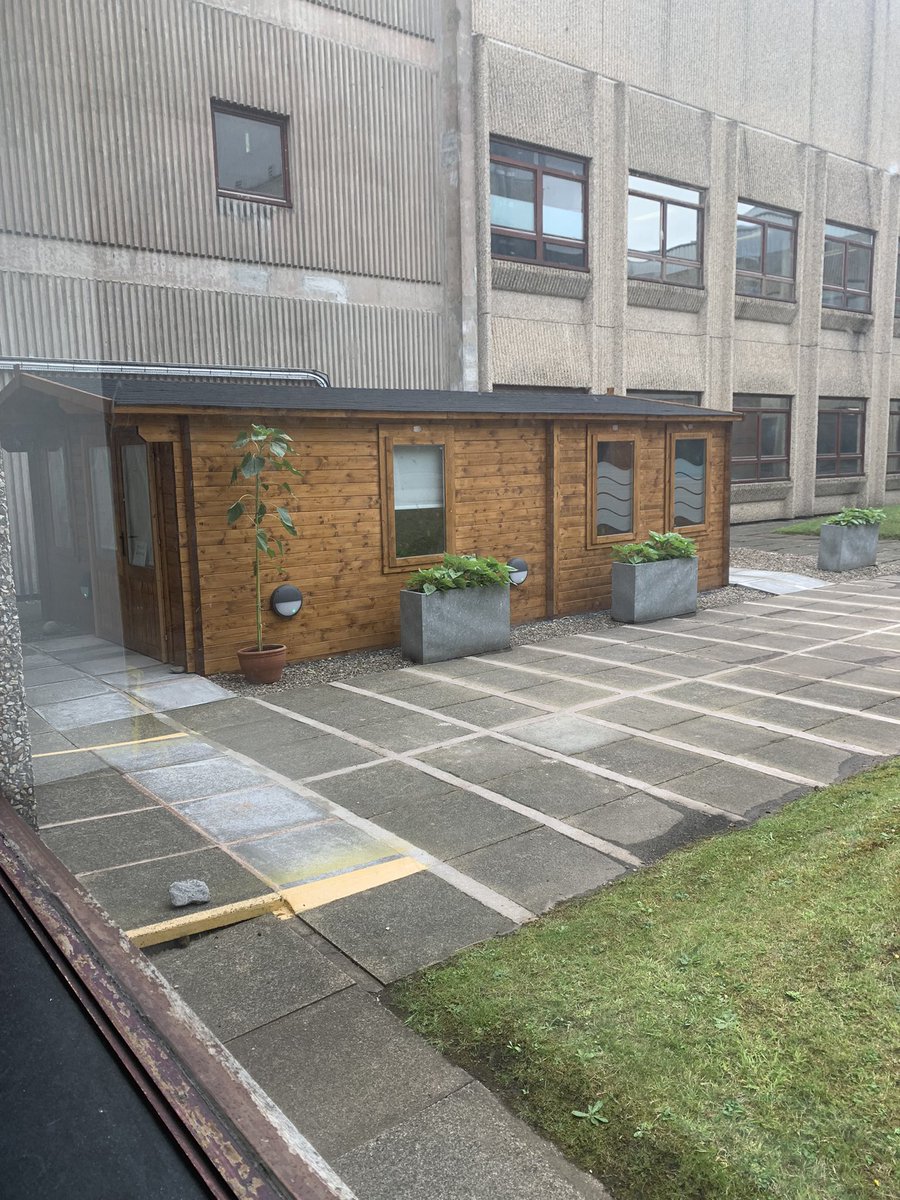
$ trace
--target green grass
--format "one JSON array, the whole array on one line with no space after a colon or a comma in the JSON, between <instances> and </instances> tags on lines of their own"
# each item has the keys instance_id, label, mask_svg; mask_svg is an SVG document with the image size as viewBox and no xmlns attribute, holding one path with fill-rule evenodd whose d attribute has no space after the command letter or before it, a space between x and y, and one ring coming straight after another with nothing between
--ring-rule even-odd
<instances>
[{"instance_id":1,"label":"green grass","mask_svg":"<svg viewBox=\"0 0 900 1200\"><path fill-rule=\"evenodd\" d=\"M880 525L880 537L890 539L900 539L900 505L885 506L886 520ZM798 534L813 535L818 534L823 521L828 519L824 516L801 521L781 528L777 532L785 534Z\"/></svg>"},{"instance_id":2,"label":"green grass","mask_svg":"<svg viewBox=\"0 0 900 1200\"><path fill-rule=\"evenodd\" d=\"M602 891L393 988L393 1000L414 1027L505 1095L516 1111L609 1185L617 1200L851 1200L899 1195L895 1053L900 1039L897 981L900 953L897 882L900 876L900 758L847 782L808 795L751 828L690 846Z\"/></svg>"}]
</instances>

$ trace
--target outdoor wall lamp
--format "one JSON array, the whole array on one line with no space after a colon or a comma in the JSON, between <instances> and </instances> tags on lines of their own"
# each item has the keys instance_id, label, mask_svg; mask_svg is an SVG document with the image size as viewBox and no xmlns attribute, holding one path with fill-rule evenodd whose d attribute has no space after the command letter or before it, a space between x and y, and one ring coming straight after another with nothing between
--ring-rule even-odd
<instances>
[{"instance_id":1,"label":"outdoor wall lamp","mask_svg":"<svg viewBox=\"0 0 900 1200\"><path fill-rule=\"evenodd\" d=\"M512 585L517 587L522 585L527 578L529 571L528 566L524 559L517 557L509 559L507 565L511 569L510 582Z\"/></svg>"},{"instance_id":2,"label":"outdoor wall lamp","mask_svg":"<svg viewBox=\"0 0 900 1200\"><path fill-rule=\"evenodd\" d=\"M270 604L273 611L279 616L287 619L292 618L300 612L303 604L303 596L301 591L293 585L285 584L277 587L271 595Z\"/></svg>"},{"instance_id":3,"label":"outdoor wall lamp","mask_svg":"<svg viewBox=\"0 0 900 1200\"><path fill-rule=\"evenodd\" d=\"M86 600L91 599L91 581L89 576L86 575L82 577L80 585L80 590L82 597Z\"/></svg>"}]
</instances>

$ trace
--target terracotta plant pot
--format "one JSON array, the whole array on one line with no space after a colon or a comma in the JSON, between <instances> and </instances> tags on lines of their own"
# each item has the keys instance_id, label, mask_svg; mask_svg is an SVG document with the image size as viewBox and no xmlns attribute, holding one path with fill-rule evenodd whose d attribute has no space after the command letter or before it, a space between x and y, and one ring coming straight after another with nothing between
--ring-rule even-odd
<instances>
[{"instance_id":1,"label":"terracotta plant pot","mask_svg":"<svg viewBox=\"0 0 900 1200\"><path fill-rule=\"evenodd\" d=\"M280 681L286 662L286 645L268 644L259 650L254 646L242 648L237 651L240 667L248 682L259 684L274 683Z\"/></svg>"}]
</instances>

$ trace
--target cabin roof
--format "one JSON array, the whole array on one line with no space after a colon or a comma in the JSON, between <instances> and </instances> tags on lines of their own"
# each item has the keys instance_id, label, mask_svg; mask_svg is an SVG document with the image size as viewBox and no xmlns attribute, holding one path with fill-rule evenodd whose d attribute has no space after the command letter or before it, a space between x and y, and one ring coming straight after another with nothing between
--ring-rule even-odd
<instances>
[{"instance_id":1,"label":"cabin roof","mask_svg":"<svg viewBox=\"0 0 900 1200\"><path fill-rule=\"evenodd\" d=\"M114 374L28 373L20 371L0 394L0 403L24 388L60 394L61 389L71 393L74 401L79 393L109 400L116 410L215 410L339 412L422 414L485 414L505 416L587 416L680 418L697 421L712 418L737 419L730 411L649 399L638 396L598 395L548 391L521 391L469 392L448 390L327 388L265 380L250 380L124 376Z\"/></svg>"}]
</instances>

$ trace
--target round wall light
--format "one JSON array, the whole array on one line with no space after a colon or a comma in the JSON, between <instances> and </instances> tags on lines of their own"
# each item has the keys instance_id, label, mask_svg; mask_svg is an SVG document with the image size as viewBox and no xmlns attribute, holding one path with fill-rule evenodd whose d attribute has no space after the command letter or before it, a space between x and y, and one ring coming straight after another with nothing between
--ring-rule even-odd
<instances>
[{"instance_id":1,"label":"round wall light","mask_svg":"<svg viewBox=\"0 0 900 1200\"><path fill-rule=\"evenodd\" d=\"M270 604L272 609L278 616L288 619L297 615L301 610L303 603L303 594L295 585L285 584L277 587L271 595Z\"/></svg>"},{"instance_id":2,"label":"round wall light","mask_svg":"<svg viewBox=\"0 0 900 1200\"><path fill-rule=\"evenodd\" d=\"M528 577L529 569L527 563L521 558L515 557L508 560L507 566L511 569L510 582L512 585L517 587L522 585Z\"/></svg>"}]
</instances>

